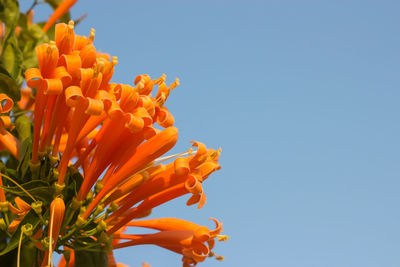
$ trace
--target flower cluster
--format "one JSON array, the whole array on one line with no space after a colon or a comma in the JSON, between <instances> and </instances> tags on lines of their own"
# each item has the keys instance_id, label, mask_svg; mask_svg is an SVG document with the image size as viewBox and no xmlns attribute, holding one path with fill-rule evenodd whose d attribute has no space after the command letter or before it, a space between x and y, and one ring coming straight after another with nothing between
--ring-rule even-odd
<instances>
[{"instance_id":1,"label":"flower cluster","mask_svg":"<svg viewBox=\"0 0 400 267\"><path fill-rule=\"evenodd\" d=\"M178 79L167 86L165 74L155 80L145 74L137 76L132 85L111 82L115 67L118 62L117 58L98 52L93 44L95 32L92 28L88 37L75 35L74 24L72 20L68 24L60 23L55 26L55 40L35 47L39 68L31 68L24 72L28 88L22 91L22 97L18 104L19 109L33 112L33 134L28 172L32 181L45 181L53 188L51 203L41 202L32 197L32 203L17 196L12 201L8 202L2 186L0 190L0 208L3 213L9 211L15 214L13 221L3 223L10 234L19 228L31 230L21 231L21 237L26 234L41 252L38 259L42 266L52 265L52 251L63 252L65 256L58 266L71 266L76 258L74 251L94 249L107 252L109 266L116 266L112 250L136 245L153 244L183 255L183 266L193 266L211 256L222 259L212 252L216 238L223 241L227 237L221 235L222 223L212 218L216 225L215 230L183 220L172 218L137 220L149 215L153 209L176 198L189 194L187 205L195 205L200 208L207 202L202 184L212 173L220 168L218 161L220 150L208 149L203 143L194 142L188 151L180 154L161 157L174 146L178 138L178 129L173 127L174 118L165 105L171 91L179 85ZM3 115L0 121L0 147L21 161L21 141L11 133L13 123L9 116ZM31 229L28 224L21 225L25 216L32 208L41 221ZM13 108L13 101L4 94L0 94L0 113L7 113ZM159 231L155 233L134 235L124 233L126 228L142 227Z\"/></svg>"}]
</instances>

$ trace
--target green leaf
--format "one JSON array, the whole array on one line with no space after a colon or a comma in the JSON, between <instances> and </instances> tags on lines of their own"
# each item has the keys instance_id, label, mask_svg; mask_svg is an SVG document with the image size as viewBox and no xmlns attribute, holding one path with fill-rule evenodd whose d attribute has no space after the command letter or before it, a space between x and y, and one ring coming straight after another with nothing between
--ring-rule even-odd
<instances>
[{"instance_id":1,"label":"green leaf","mask_svg":"<svg viewBox=\"0 0 400 267\"><path fill-rule=\"evenodd\" d=\"M0 93L3 93L8 95L15 102L19 101L20 97L20 90L16 82L10 75L7 70L0 66Z\"/></svg>"},{"instance_id":2,"label":"green leaf","mask_svg":"<svg viewBox=\"0 0 400 267\"><path fill-rule=\"evenodd\" d=\"M27 139L31 139L32 135L31 125L32 125L31 121L27 116L23 115L20 115L15 121L15 126L18 133L19 139L23 141Z\"/></svg>"},{"instance_id":3,"label":"green leaf","mask_svg":"<svg viewBox=\"0 0 400 267\"><path fill-rule=\"evenodd\" d=\"M3 49L1 57L1 61L2 65L8 72L12 78L16 81L17 85L21 85L23 81L22 70L23 55L21 51L18 46L18 41L16 36L14 32L6 40L3 46Z\"/></svg>"},{"instance_id":4,"label":"green leaf","mask_svg":"<svg viewBox=\"0 0 400 267\"><path fill-rule=\"evenodd\" d=\"M30 138L26 138L28 139L23 140L20 147L20 161L18 165L16 170L17 172L17 176L24 179L29 169L29 165L31 157L32 147L32 141Z\"/></svg>"},{"instance_id":5,"label":"green leaf","mask_svg":"<svg viewBox=\"0 0 400 267\"><path fill-rule=\"evenodd\" d=\"M20 14L18 1L14 0L0 0L0 20L4 22L6 26L6 34L2 46L1 62L4 69L6 69L10 76L14 79L16 84L18 85L22 84L23 80L21 73L22 59L23 59L22 54L18 46L18 41L15 33L15 29L19 22L19 18ZM14 100L19 100L19 91Z\"/></svg>"},{"instance_id":6,"label":"green leaf","mask_svg":"<svg viewBox=\"0 0 400 267\"><path fill-rule=\"evenodd\" d=\"M15 120L15 124L16 128L19 138L22 142L20 148L20 161L17 168L17 172L19 177L24 178L29 169L29 164L31 156L32 146L32 132L31 128L32 124L29 118L25 115L21 115Z\"/></svg>"},{"instance_id":7,"label":"green leaf","mask_svg":"<svg viewBox=\"0 0 400 267\"><path fill-rule=\"evenodd\" d=\"M75 267L86 267L91 266L102 267L106 267L108 266L108 262L106 252L99 252L79 251L75 251Z\"/></svg>"},{"instance_id":8,"label":"green leaf","mask_svg":"<svg viewBox=\"0 0 400 267\"><path fill-rule=\"evenodd\" d=\"M32 195L39 199L43 202L46 203L50 203L52 200L52 189L48 183L44 181L38 180L35 180L28 182L21 185L22 187ZM0 186L5 191L22 197L28 195L22 190L16 186Z\"/></svg>"},{"instance_id":9,"label":"green leaf","mask_svg":"<svg viewBox=\"0 0 400 267\"><path fill-rule=\"evenodd\" d=\"M11 237L8 243L6 248L0 252L0 256L5 254L11 251L17 247L18 247L20 235L21 235L21 227L26 224L28 223L32 224L35 233L36 228L40 225L40 220L36 213L32 210L30 210L24 217L20 223L19 224L16 230ZM26 238L26 236L23 236L23 242Z\"/></svg>"},{"instance_id":10,"label":"green leaf","mask_svg":"<svg viewBox=\"0 0 400 267\"><path fill-rule=\"evenodd\" d=\"M15 27L18 23L20 12L19 5L17 0L0 0L0 20L6 24L6 26L13 26L12 29L15 29Z\"/></svg>"}]
</instances>

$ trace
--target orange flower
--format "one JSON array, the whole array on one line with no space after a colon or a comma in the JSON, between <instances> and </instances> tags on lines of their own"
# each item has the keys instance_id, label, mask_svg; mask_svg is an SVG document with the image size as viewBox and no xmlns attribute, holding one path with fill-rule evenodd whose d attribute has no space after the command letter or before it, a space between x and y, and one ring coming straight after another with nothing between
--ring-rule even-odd
<instances>
[{"instance_id":1,"label":"orange flower","mask_svg":"<svg viewBox=\"0 0 400 267\"><path fill-rule=\"evenodd\" d=\"M204 261L209 255L215 243L214 238L216 238L222 230L222 223L219 223L216 219L212 219L216 225L216 230L209 230L207 227L198 225L187 221L173 218L164 218L158 219L137 221L133 221L127 224L128 226L143 227L161 231L153 234L132 235L122 234L114 234L113 237L117 239L127 239L131 241L115 244L113 248L121 248L131 246L149 244L153 244L183 255L183 260L184 266L193 266L200 262Z\"/></svg>"},{"instance_id":2,"label":"orange flower","mask_svg":"<svg viewBox=\"0 0 400 267\"><path fill-rule=\"evenodd\" d=\"M21 89L21 98L19 102L17 103L20 108L24 110L33 110L34 104L34 99L32 96L32 91L30 88L26 87L26 88Z\"/></svg>"},{"instance_id":3,"label":"orange flower","mask_svg":"<svg viewBox=\"0 0 400 267\"><path fill-rule=\"evenodd\" d=\"M206 203L206 197L202 188L201 184L211 173L221 168L216 160L218 156L219 152L213 150L207 151L206 147L201 143L195 142L194 145L200 147L195 155L188 158L177 158L174 162L167 165L162 171L150 173L143 184L135 188L128 194L118 201L119 209L106 219L107 223L112 224L117 223L108 231L112 233L116 229L145 211L153 208L173 199L188 193L193 193L192 197L188 200L187 204L192 205L199 202L198 208L200 208ZM121 196L122 189L114 194L110 195L111 200ZM139 206L129 209L141 201L143 201ZM132 179L141 179L141 176L136 176Z\"/></svg>"},{"instance_id":4,"label":"orange flower","mask_svg":"<svg viewBox=\"0 0 400 267\"><path fill-rule=\"evenodd\" d=\"M172 90L180 85L178 79L167 87L165 75L153 80L146 74L137 76L133 85L110 83L118 58L97 52L93 44L94 30L92 29L88 37L76 35L74 31L74 24L57 24L55 28L55 42L39 46L36 50L40 68L29 69L25 72L28 87L37 89L34 106L34 127L32 157L32 163L38 165L47 151L51 150L50 161L57 169L59 175L55 185L56 195L64 193L64 182L70 164L83 175L83 181L74 199L73 212L77 209L75 201L83 204L71 236L72 246L76 235L84 235L98 241L98 236L93 233L105 230L108 236L113 238L112 245L115 249L131 245L154 244L183 255L184 266L191 266L205 259L214 245L214 239L222 229L221 224L215 220L218 229L212 231L205 227L178 219L168 218L153 220L131 221L149 215L155 207L186 194L192 194L186 205L196 204L200 209L207 201L202 184L212 172L220 168L218 161L220 150L207 149L203 143L193 142L193 146L197 148L196 153L188 152L160 158L174 146L178 137L178 129L173 127L174 117L164 105ZM45 253L43 265L50 263L49 256L55 247L60 233L65 209L63 199L56 197L50 206L51 218L48 232L54 242ZM143 235L126 235L122 233L126 225L156 229L159 233ZM66 0L59 7L45 26L45 30L49 28L52 20L70 7L75 1ZM91 230L80 229L87 219L99 226ZM20 105L27 108L32 106L27 92ZM117 266L112 250L107 252L110 266ZM5 126L11 124L5 119L0 121ZM156 86L158 90L154 98L151 94ZM68 220L75 218L76 214L72 213ZM163 161L176 159L164 165ZM95 198L91 198L94 185ZM131 240L124 243L118 243L124 239ZM58 155L61 151L61 157L57 165ZM61 261L59 266L65 266L65 261ZM104 209L109 204L109 209L103 213ZM73 230L67 227L63 231ZM99 179L104 172L103 180Z\"/></svg>"},{"instance_id":5,"label":"orange flower","mask_svg":"<svg viewBox=\"0 0 400 267\"><path fill-rule=\"evenodd\" d=\"M7 203L9 204L9 210L13 213L17 215L18 217L12 221L8 227L8 231L10 232L14 232L17 228L19 224L22 220L25 215L25 214L29 212L31 208L31 206L22 199L20 197L16 197L14 200L14 201L17 206L17 208L15 208L11 203Z\"/></svg>"},{"instance_id":6,"label":"orange flower","mask_svg":"<svg viewBox=\"0 0 400 267\"><path fill-rule=\"evenodd\" d=\"M57 67L57 63L59 58L59 52L57 47L53 41L49 44L44 44L37 47L36 50L39 65L39 69L36 68L28 69L25 73L27 84L30 88L37 88L34 113L34 134L32 154L32 163L37 165L38 159L39 139L42 122L46 110L48 115L45 118L45 125L49 123L53 109L56 99L55 95L59 95L63 91L63 86L71 81L71 76L66 71L65 67L61 66Z\"/></svg>"},{"instance_id":7,"label":"orange flower","mask_svg":"<svg viewBox=\"0 0 400 267\"><path fill-rule=\"evenodd\" d=\"M42 263L42 266L50 265L50 261L49 256L51 255L55 248L57 243L58 237L60 233L62 223L64 218L65 206L64 202L61 198L57 197L51 202L50 209L50 229L48 235L50 242L49 246L49 250L46 250Z\"/></svg>"},{"instance_id":8,"label":"orange flower","mask_svg":"<svg viewBox=\"0 0 400 267\"><path fill-rule=\"evenodd\" d=\"M101 200L105 196L118 185L135 173L144 168L148 164L158 157L162 155L171 149L175 144L177 140L178 134L177 128L173 127L169 127L142 144L137 148L135 153L119 170L115 172L95 198L93 202L91 203L82 216L83 218L87 218Z\"/></svg>"},{"instance_id":9,"label":"orange flower","mask_svg":"<svg viewBox=\"0 0 400 267\"><path fill-rule=\"evenodd\" d=\"M52 220L50 221L50 225L52 225L52 239L54 240L54 244L56 244L58 239L58 235L59 235L62 223L64 218L65 206L63 199L56 197L52 202L50 206L50 212Z\"/></svg>"}]
</instances>

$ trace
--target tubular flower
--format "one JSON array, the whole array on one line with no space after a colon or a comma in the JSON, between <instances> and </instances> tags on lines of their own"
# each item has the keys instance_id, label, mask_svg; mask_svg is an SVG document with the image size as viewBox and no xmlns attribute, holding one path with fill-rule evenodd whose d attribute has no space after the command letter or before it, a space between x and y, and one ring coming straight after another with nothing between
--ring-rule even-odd
<instances>
[{"instance_id":1,"label":"tubular flower","mask_svg":"<svg viewBox=\"0 0 400 267\"><path fill-rule=\"evenodd\" d=\"M131 240L126 242L115 244L113 248L122 248L127 246L131 246L149 244L153 244L183 255L183 266L194 266L199 262L204 261L210 254L215 243L214 238L216 238L222 230L222 223L220 223L215 219L212 218L216 225L216 230L211 230L206 227L202 226L183 220L172 218L162 218L160 219L145 220L128 222L127 226L142 227L157 230L159 230L159 232L152 234L131 235L123 234L114 234L113 238Z\"/></svg>"},{"instance_id":2,"label":"tubular flower","mask_svg":"<svg viewBox=\"0 0 400 267\"><path fill-rule=\"evenodd\" d=\"M221 240L222 223L214 219L216 230L187 221L174 218L139 220L150 215L153 210L174 199L188 195L187 206L196 205L199 210L207 203L204 183L211 174L221 168L219 164L220 149L215 150L200 142L193 141L187 152L165 156L175 145L178 139L178 130L174 125L175 119L166 106L170 93L181 84L177 78L167 85L165 74L155 79L146 74L137 75L131 85L111 82L119 59L97 51L94 42L95 32L93 28L87 36L76 35L73 22L66 23L55 24L55 40L35 47L39 66L25 70L26 87L22 91L18 106L13 109L13 100L4 94L0 94L0 148L8 150L17 160L7 162L6 168L2 168L2 178L12 181L13 186L0 179L0 212L9 216L2 216L0 227L16 234L21 233L19 246L30 241L38 251L36 262L42 266L52 266L53 250L64 254L58 266L73 266L81 254L99 252L109 266L124 266L115 260L113 249L139 245L152 244L183 255L183 266L193 266L216 254L212 250L216 239ZM44 27L45 32L77 1L65 0L56 10ZM133 229L140 227L155 230L154 234L124 234L126 227ZM21 232L20 222L33 221L30 232ZM31 205L25 202L28 196L34 201ZM13 172L8 167L12 164L18 167ZM11 112L10 117L2 114ZM23 114L33 111L29 116ZM24 142L19 142L18 135ZM151 266L143 263L142 267Z\"/></svg>"},{"instance_id":3,"label":"tubular flower","mask_svg":"<svg viewBox=\"0 0 400 267\"><path fill-rule=\"evenodd\" d=\"M11 222L8 227L8 231L10 232L14 232L17 228L19 224L22 220L25 215L30 211L31 207L31 206L22 199L20 197L16 197L14 200L15 204L16 204L17 208L15 207L10 203L8 203L9 207L8 208L11 212L18 216L18 217Z\"/></svg>"},{"instance_id":4,"label":"tubular flower","mask_svg":"<svg viewBox=\"0 0 400 267\"><path fill-rule=\"evenodd\" d=\"M42 266L50 265L50 259L53 257L51 256L53 251L56 246L59 234L60 234L61 226L62 223L64 218L65 206L64 202L61 198L57 197L52 201L52 202L50 206L50 221L49 223L50 227L48 235L49 241L49 249L45 252L43 261L42 262Z\"/></svg>"}]
</instances>

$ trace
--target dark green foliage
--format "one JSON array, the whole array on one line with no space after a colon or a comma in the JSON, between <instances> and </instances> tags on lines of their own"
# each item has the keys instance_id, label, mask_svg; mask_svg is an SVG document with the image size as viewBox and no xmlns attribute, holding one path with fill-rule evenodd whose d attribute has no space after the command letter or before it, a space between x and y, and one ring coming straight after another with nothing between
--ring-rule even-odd
<instances>
[{"instance_id":1,"label":"dark green foliage","mask_svg":"<svg viewBox=\"0 0 400 267\"><path fill-rule=\"evenodd\" d=\"M98 252L80 251L76 251L75 260L75 267L86 267L90 266L103 267L107 267L108 265L107 257L106 252Z\"/></svg>"},{"instance_id":2,"label":"dark green foliage","mask_svg":"<svg viewBox=\"0 0 400 267\"><path fill-rule=\"evenodd\" d=\"M5 68L3 68L0 64L0 93L3 93L8 95L14 102L19 100L20 98L20 91L19 87L16 82L11 76Z\"/></svg>"}]
</instances>

